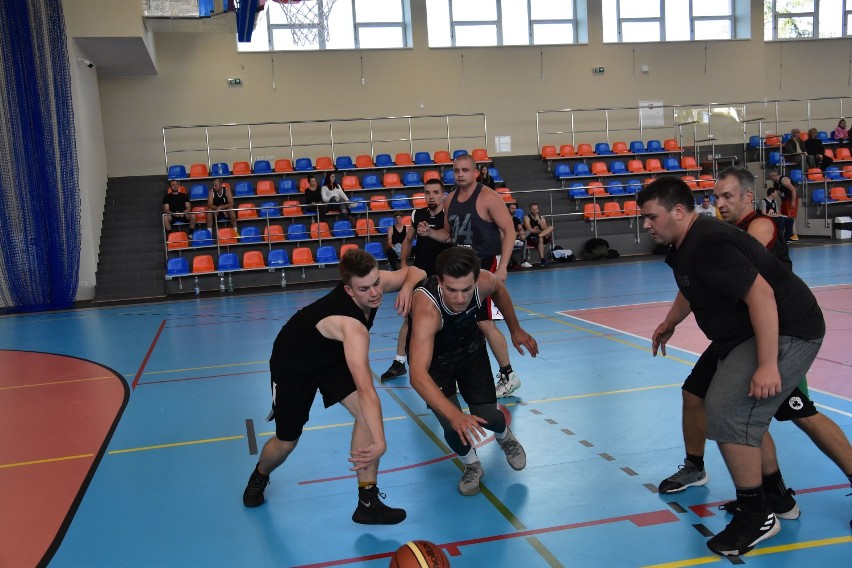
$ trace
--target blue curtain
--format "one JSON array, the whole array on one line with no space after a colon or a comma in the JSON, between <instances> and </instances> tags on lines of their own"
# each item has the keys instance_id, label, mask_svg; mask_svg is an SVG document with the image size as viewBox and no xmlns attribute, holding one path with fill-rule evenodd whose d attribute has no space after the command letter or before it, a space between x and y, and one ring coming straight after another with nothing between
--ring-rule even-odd
<instances>
[{"instance_id":1,"label":"blue curtain","mask_svg":"<svg viewBox=\"0 0 852 568\"><path fill-rule=\"evenodd\" d=\"M29 311L66 308L72 304L77 291L80 254L80 202L68 54L62 5L60 0L0 0L0 150L0 306L15 311Z\"/></svg>"}]
</instances>

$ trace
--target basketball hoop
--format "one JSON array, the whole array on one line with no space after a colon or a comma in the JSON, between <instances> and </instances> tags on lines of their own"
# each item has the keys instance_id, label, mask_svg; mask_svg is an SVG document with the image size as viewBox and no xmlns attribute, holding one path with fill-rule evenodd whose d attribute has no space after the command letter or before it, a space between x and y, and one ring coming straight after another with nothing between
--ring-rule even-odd
<instances>
[{"instance_id":1,"label":"basketball hoop","mask_svg":"<svg viewBox=\"0 0 852 568\"><path fill-rule=\"evenodd\" d=\"M284 13L290 28L294 44L302 46L309 45L318 45L321 36L324 44L330 37L328 22L331 10L336 0L274 0L281 8Z\"/></svg>"}]
</instances>

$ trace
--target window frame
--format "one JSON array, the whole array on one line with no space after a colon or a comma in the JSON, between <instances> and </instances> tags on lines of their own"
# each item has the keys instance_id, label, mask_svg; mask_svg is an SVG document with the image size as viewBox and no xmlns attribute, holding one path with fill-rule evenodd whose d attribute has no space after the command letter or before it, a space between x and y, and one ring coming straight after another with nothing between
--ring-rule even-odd
<instances>
[{"instance_id":1,"label":"window frame","mask_svg":"<svg viewBox=\"0 0 852 568\"><path fill-rule=\"evenodd\" d=\"M797 12L778 12L777 5L779 0L764 0L764 29L769 18L771 25L771 37L767 37L764 31L764 41L801 41L825 39L834 39L849 38L852 34L852 0L841 0L838 15L841 19L840 36L829 35L822 36L820 32L820 0L813 0L813 10ZM810 17L812 21L812 36L784 37L779 37L779 17L782 19L802 17Z\"/></svg>"},{"instance_id":2,"label":"window frame","mask_svg":"<svg viewBox=\"0 0 852 568\"><path fill-rule=\"evenodd\" d=\"M669 41L729 41L738 39L743 36L738 24L738 4L744 0L727 0L727 15L695 15L695 3L718 4L712 0L690 0L687 9L687 14L689 29L689 39L667 39L667 17L666 8L668 0L659 0L659 16L631 17L622 17L622 3L636 0L611 0L614 14L616 33L615 43L661 43ZM659 38L654 40L624 40L624 23L656 23L659 28ZM696 38L696 22L727 22L729 30L729 36L725 38ZM605 26L608 20L604 19Z\"/></svg>"}]
</instances>

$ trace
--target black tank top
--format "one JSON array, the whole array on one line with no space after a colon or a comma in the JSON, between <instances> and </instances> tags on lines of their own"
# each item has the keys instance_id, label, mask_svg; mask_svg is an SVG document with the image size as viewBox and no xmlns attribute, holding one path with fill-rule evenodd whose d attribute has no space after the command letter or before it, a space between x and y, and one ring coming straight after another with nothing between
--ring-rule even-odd
<instances>
[{"instance_id":1,"label":"black tank top","mask_svg":"<svg viewBox=\"0 0 852 568\"><path fill-rule=\"evenodd\" d=\"M749 226L756 218L766 218L772 221L773 229L773 236L769 243L765 246L775 257L792 270L792 262L790 258L787 244L785 238L779 238L779 227L778 222L775 217L768 216L759 211L754 211L740 221L737 226L747 232Z\"/></svg>"},{"instance_id":2,"label":"black tank top","mask_svg":"<svg viewBox=\"0 0 852 568\"><path fill-rule=\"evenodd\" d=\"M484 336L478 327L476 315L482 304L477 287L475 289L473 297L464 311L457 313L450 311L444 304L437 276L432 276L421 282L413 292L426 294L440 312L441 318L441 326L435 337L433 356L437 358L451 356L463 355L472 351L484 341Z\"/></svg>"},{"instance_id":3,"label":"black tank top","mask_svg":"<svg viewBox=\"0 0 852 568\"><path fill-rule=\"evenodd\" d=\"M404 225L402 231L397 231L395 225L391 227L392 232L391 239L392 245L401 244L404 242L406 235L407 229Z\"/></svg>"},{"instance_id":4,"label":"black tank top","mask_svg":"<svg viewBox=\"0 0 852 568\"><path fill-rule=\"evenodd\" d=\"M472 247L479 257L487 257L500 255L502 251L502 244L499 229L495 223L482 219L477 212L476 205L479 195L483 188L478 182L472 194L464 203L458 201L458 189L454 194L447 211L447 218L449 222L452 242L457 245Z\"/></svg>"},{"instance_id":5,"label":"black tank top","mask_svg":"<svg viewBox=\"0 0 852 568\"><path fill-rule=\"evenodd\" d=\"M369 330L372 326L376 312L375 308L370 310L369 317L365 317L364 312L344 290L344 286L341 281L333 290L323 297L298 311L282 328L274 343L270 364L274 379L276 369L288 372L317 372L327 367L336 367L346 362L342 342L324 337L317 328L317 323L329 316L338 315L351 317L362 323Z\"/></svg>"},{"instance_id":6,"label":"black tank top","mask_svg":"<svg viewBox=\"0 0 852 568\"><path fill-rule=\"evenodd\" d=\"M213 197L212 202L214 206L225 205L227 202L226 190L223 187L221 194L216 193L214 189L213 193Z\"/></svg>"}]
</instances>

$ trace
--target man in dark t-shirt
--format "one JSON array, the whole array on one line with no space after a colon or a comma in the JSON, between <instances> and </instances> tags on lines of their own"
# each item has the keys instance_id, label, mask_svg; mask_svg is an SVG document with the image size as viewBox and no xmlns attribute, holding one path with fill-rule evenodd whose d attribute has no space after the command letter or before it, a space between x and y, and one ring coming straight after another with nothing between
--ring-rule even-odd
<instances>
[{"instance_id":1,"label":"man in dark t-shirt","mask_svg":"<svg viewBox=\"0 0 852 568\"><path fill-rule=\"evenodd\" d=\"M284 462L297 445L317 392L321 393L326 408L340 402L355 418L349 460L357 476L359 489L358 505L352 517L353 522L365 524L397 524L406 518L406 511L386 506L376 485L379 460L386 450L380 401L374 387L369 362L369 331L385 292L399 291L395 307L401 315L407 316L414 286L426 276L423 271L413 267L392 272L380 271L373 256L362 250L352 250L343 255L339 265L342 280L329 294L300 310L283 326L274 343L270 363L273 398L272 415L276 423L276 433L265 444L244 492L243 499L245 507L256 507L264 503L264 494L271 472Z\"/></svg>"},{"instance_id":2,"label":"man in dark t-shirt","mask_svg":"<svg viewBox=\"0 0 852 568\"><path fill-rule=\"evenodd\" d=\"M185 192L181 192L179 182L172 178L169 182L169 187L162 201L164 215L163 220L164 227L167 232L172 230L172 221L183 221L189 223L190 229L194 229L195 223L194 216L190 214L191 207L189 199Z\"/></svg>"},{"instance_id":3,"label":"man in dark t-shirt","mask_svg":"<svg viewBox=\"0 0 852 568\"><path fill-rule=\"evenodd\" d=\"M694 212L694 198L688 185L678 178L666 176L655 180L640 192L637 200L644 218L644 227L658 244L671 246L665 260L672 269L679 291L672 308L651 336L653 355L671 339L677 325L692 311L699 327L712 342L717 364L705 401L708 439L717 441L736 488L738 505L733 521L721 532L708 541L709 550L724 556L744 555L759 542L777 534L781 524L768 506L762 486L761 442L771 419L781 403L797 384L817 355L826 328L822 313L810 289L759 242L747 233L727 223Z\"/></svg>"}]
</instances>

